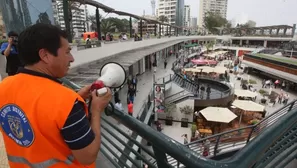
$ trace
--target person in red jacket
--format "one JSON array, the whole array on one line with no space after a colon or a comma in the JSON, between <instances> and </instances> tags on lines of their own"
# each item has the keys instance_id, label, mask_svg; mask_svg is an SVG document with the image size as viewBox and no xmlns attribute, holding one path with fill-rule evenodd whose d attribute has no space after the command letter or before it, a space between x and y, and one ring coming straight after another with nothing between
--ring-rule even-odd
<instances>
[{"instance_id":1,"label":"person in red jacket","mask_svg":"<svg viewBox=\"0 0 297 168\"><path fill-rule=\"evenodd\" d=\"M130 103L128 105L128 114L131 116L133 116L133 104L131 100Z\"/></svg>"}]
</instances>

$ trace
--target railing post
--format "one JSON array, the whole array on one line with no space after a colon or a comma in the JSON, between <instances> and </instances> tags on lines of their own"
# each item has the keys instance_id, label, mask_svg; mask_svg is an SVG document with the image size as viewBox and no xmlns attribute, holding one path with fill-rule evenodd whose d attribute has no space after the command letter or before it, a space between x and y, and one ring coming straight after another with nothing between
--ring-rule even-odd
<instances>
[{"instance_id":1,"label":"railing post","mask_svg":"<svg viewBox=\"0 0 297 168\"><path fill-rule=\"evenodd\" d=\"M215 155L219 152L217 152L218 146L220 141L221 135L219 135L216 140L216 142L214 150L214 156L217 156Z\"/></svg>"},{"instance_id":2,"label":"railing post","mask_svg":"<svg viewBox=\"0 0 297 168\"><path fill-rule=\"evenodd\" d=\"M292 102L288 110L288 112L291 111L296 101Z\"/></svg>"},{"instance_id":3,"label":"railing post","mask_svg":"<svg viewBox=\"0 0 297 168\"><path fill-rule=\"evenodd\" d=\"M248 136L246 143L248 143L249 142L252 135L254 131L257 126L256 124L254 127L252 127L251 131Z\"/></svg>"},{"instance_id":4,"label":"railing post","mask_svg":"<svg viewBox=\"0 0 297 168\"><path fill-rule=\"evenodd\" d=\"M157 166L160 168L169 168L168 162L167 159L166 154L160 150L155 146L153 146L153 149L157 163Z\"/></svg>"},{"instance_id":5,"label":"railing post","mask_svg":"<svg viewBox=\"0 0 297 168\"><path fill-rule=\"evenodd\" d=\"M163 77L163 84L165 84L165 77Z\"/></svg>"}]
</instances>

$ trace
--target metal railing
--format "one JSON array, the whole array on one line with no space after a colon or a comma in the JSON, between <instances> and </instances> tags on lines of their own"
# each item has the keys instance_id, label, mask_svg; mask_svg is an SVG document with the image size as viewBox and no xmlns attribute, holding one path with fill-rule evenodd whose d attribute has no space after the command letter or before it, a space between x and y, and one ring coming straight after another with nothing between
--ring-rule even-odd
<instances>
[{"instance_id":1,"label":"metal railing","mask_svg":"<svg viewBox=\"0 0 297 168\"><path fill-rule=\"evenodd\" d=\"M123 112L116 110L113 111L111 116L102 116L102 146L101 151L112 164L118 168L125 167L129 168L133 167L142 168L144 163L150 167L155 168L168 168L172 167L168 162L167 155L172 157L185 167L190 168L213 168L217 167L244 168L248 168L257 165L254 167L264 167L274 160L268 157L271 156L271 151L274 151L274 157L281 152L286 152L287 149L292 151L293 144L297 142L296 132L297 130L297 110L296 112L297 104L295 100L280 110L262 120L261 122L255 125L233 130L215 135L193 142L185 146L161 133L156 131L146 124L138 120ZM249 143L245 148L241 149L241 152L227 160L217 161L202 157L199 152L200 147L206 140L210 141L210 149L212 156L216 156L217 154L230 151L235 147L239 149ZM141 137L152 145L151 147L146 146L141 142L137 141L137 136ZM65 85L76 90L80 88L62 79ZM286 158L287 162L293 159L291 156ZM130 135L126 130L130 130L134 132ZM278 148L283 149L278 153ZM290 141L284 141L291 137ZM112 110L108 106L107 110ZM297 147L293 148L296 152ZM119 125L116 123L122 123Z\"/></svg>"},{"instance_id":2,"label":"metal railing","mask_svg":"<svg viewBox=\"0 0 297 168\"><path fill-rule=\"evenodd\" d=\"M233 94L233 90L229 85L223 84L225 85L229 88L230 89L228 89L224 91L215 92L211 92L208 97L211 99L223 98L229 96ZM180 74L176 73L175 75L179 78L184 81L184 85L186 85L186 83L190 84L191 85L196 86L196 85L195 81L193 81L190 79L184 79L184 77ZM200 83L203 79L200 78ZM206 80L210 80L212 79L208 79ZM220 83L222 84L224 83Z\"/></svg>"},{"instance_id":3,"label":"metal railing","mask_svg":"<svg viewBox=\"0 0 297 168\"><path fill-rule=\"evenodd\" d=\"M198 159L199 157L192 151L180 143L153 129L149 126L147 124L151 115L152 109L152 105L151 101L152 91L148 94L148 99L144 103L138 116L137 120L126 113L115 109L112 116L102 116L101 125L102 130L101 134L102 138L102 144L101 151L111 163L117 168L126 167L132 167L143 168L143 164L147 164L149 167L156 168L171 168L166 159L166 153L181 161L186 165L191 168L197 167L197 163L191 161L191 159ZM74 90L78 90L81 88L65 78L61 79L64 85ZM152 147L148 147L144 145L142 139L144 140L152 145ZM187 153L190 155L186 156L182 153ZM112 110L109 106L107 109Z\"/></svg>"},{"instance_id":4,"label":"metal railing","mask_svg":"<svg viewBox=\"0 0 297 168\"><path fill-rule=\"evenodd\" d=\"M192 147L205 141L208 140L211 142L210 154L212 154L212 156L216 156L219 153L224 151L224 149L229 148L231 145L233 148L238 147L240 148L248 143L255 137L258 135L262 134L265 129L270 127L272 125L280 118L286 114L290 111L297 109L297 100L294 100L285 106L281 108L274 113L268 116L262 120L258 123L254 125L249 126L240 128L235 130L232 130L214 135L189 143L187 146ZM199 149L195 151L199 152Z\"/></svg>"},{"instance_id":5,"label":"metal railing","mask_svg":"<svg viewBox=\"0 0 297 168\"><path fill-rule=\"evenodd\" d=\"M155 80L155 84L166 84L172 81L173 74L168 74L170 75L167 75L163 77L159 78Z\"/></svg>"}]
</instances>

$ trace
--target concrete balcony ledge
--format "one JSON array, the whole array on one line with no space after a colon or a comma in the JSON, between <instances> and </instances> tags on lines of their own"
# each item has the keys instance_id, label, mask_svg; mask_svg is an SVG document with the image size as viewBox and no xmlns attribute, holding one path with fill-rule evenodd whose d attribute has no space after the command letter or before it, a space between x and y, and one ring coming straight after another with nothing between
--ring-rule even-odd
<instances>
[{"instance_id":1,"label":"concrete balcony ledge","mask_svg":"<svg viewBox=\"0 0 297 168\"><path fill-rule=\"evenodd\" d=\"M176 37L156 39L145 40L134 42L135 41L130 41L122 43L104 44L100 47L77 51L74 45L72 53L76 61L72 63L70 68L72 72L77 68L80 66L88 64L94 61L100 60L116 56L122 54L120 53L135 51L139 51L144 49L145 48L155 46L162 44L171 43L175 41L177 43L182 42L187 40L196 39L207 40L214 39L217 37L215 36L179 36L181 37Z\"/></svg>"}]
</instances>

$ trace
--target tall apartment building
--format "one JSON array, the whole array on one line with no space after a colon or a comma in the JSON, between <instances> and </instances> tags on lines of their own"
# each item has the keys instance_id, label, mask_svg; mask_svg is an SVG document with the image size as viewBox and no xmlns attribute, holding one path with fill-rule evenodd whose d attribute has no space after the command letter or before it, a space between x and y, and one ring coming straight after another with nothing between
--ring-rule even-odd
<instances>
[{"instance_id":1,"label":"tall apartment building","mask_svg":"<svg viewBox=\"0 0 297 168\"><path fill-rule=\"evenodd\" d=\"M87 18L86 13L86 9L85 5L80 5L79 7L78 3L72 2L70 5L71 9L71 13L70 15L72 19L70 23L71 23L71 29L73 30L74 36L75 37L79 37L85 32L87 28L87 24L86 22ZM52 5L53 3L53 7L55 24L60 26L62 28L60 29L65 29L65 24L64 17L63 6L62 1L57 0L53 0Z\"/></svg>"},{"instance_id":2,"label":"tall apartment building","mask_svg":"<svg viewBox=\"0 0 297 168\"><path fill-rule=\"evenodd\" d=\"M184 24L183 19L184 19L183 14L184 16L184 0L159 0L157 12L157 15L158 17L162 15L166 16L168 19L168 23L174 25L181 26L181 28ZM173 32L173 29L172 30Z\"/></svg>"},{"instance_id":3,"label":"tall apartment building","mask_svg":"<svg viewBox=\"0 0 297 168\"><path fill-rule=\"evenodd\" d=\"M227 8L228 0L200 0L199 17L198 23L198 27L201 28L203 27L203 19L205 15L208 11L216 13L216 12L220 14L223 18L226 18L227 14Z\"/></svg>"},{"instance_id":4,"label":"tall apartment building","mask_svg":"<svg viewBox=\"0 0 297 168\"><path fill-rule=\"evenodd\" d=\"M197 22L197 17L193 17L192 16L190 25L191 29L190 29L192 33L195 33L196 32L198 27Z\"/></svg>"},{"instance_id":5,"label":"tall apartment building","mask_svg":"<svg viewBox=\"0 0 297 168\"><path fill-rule=\"evenodd\" d=\"M191 25L190 26L191 22L190 10L190 6L189 5L185 5L184 8L184 20L183 18L184 23L183 26L186 27L190 27Z\"/></svg>"}]
</instances>

